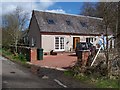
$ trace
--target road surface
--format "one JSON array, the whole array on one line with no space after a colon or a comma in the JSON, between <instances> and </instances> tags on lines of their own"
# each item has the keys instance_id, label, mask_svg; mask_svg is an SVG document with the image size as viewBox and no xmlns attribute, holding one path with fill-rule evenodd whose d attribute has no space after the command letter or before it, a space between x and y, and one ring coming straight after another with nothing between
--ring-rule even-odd
<instances>
[{"instance_id":1,"label":"road surface","mask_svg":"<svg viewBox=\"0 0 120 90\"><path fill-rule=\"evenodd\" d=\"M39 74L40 75L36 75L32 73L31 73L29 69L19 65L6 59L2 57L0 57L0 61L2 61L2 88L84 88L89 87L85 84L81 83L80 82L73 79L69 77L65 76L64 76L63 72L55 70L47 69L40 69Z\"/></svg>"}]
</instances>

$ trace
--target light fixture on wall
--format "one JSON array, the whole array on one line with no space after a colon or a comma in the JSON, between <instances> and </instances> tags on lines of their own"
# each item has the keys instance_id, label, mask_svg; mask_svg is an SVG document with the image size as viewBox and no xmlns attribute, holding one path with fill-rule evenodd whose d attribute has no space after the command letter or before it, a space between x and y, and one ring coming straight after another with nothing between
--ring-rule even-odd
<instances>
[{"instance_id":1,"label":"light fixture on wall","mask_svg":"<svg viewBox=\"0 0 120 90\"><path fill-rule=\"evenodd\" d=\"M65 43L68 44L70 42L68 41Z\"/></svg>"},{"instance_id":2,"label":"light fixture on wall","mask_svg":"<svg viewBox=\"0 0 120 90\"><path fill-rule=\"evenodd\" d=\"M34 40L32 36L32 48L34 45Z\"/></svg>"}]
</instances>

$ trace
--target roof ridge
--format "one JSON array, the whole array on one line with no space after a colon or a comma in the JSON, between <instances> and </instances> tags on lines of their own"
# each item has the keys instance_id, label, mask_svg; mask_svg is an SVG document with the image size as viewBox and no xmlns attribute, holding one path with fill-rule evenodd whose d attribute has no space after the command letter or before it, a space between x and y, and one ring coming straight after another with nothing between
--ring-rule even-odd
<instances>
[{"instance_id":1,"label":"roof ridge","mask_svg":"<svg viewBox=\"0 0 120 90\"><path fill-rule=\"evenodd\" d=\"M103 20L103 18L94 17L90 16L80 15L75 14L63 13L56 13L47 11L39 10L41 11L35 10L32 11L38 12L42 12L45 13L43 12L48 13L56 14L67 15L80 17L85 17L94 19Z\"/></svg>"}]
</instances>

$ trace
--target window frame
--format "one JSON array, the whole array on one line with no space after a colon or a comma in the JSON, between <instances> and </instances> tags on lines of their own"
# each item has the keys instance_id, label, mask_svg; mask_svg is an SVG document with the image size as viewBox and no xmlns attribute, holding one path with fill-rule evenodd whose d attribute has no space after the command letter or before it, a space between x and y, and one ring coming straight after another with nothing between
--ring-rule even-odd
<instances>
[{"instance_id":1,"label":"window frame","mask_svg":"<svg viewBox=\"0 0 120 90\"><path fill-rule=\"evenodd\" d=\"M81 26L85 28L88 28L87 22L84 22L80 21Z\"/></svg>"},{"instance_id":2,"label":"window frame","mask_svg":"<svg viewBox=\"0 0 120 90\"><path fill-rule=\"evenodd\" d=\"M57 51L65 51L65 38L60 36L56 36L55 38L54 36L54 50ZM57 42L56 44L56 39L57 38L58 38L58 42ZM62 38L63 40L61 43ZM58 48L55 47L58 46ZM58 43L58 45L55 45L57 44ZM61 47L62 45L62 49Z\"/></svg>"},{"instance_id":3,"label":"window frame","mask_svg":"<svg viewBox=\"0 0 120 90\"><path fill-rule=\"evenodd\" d=\"M94 37L87 37L86 40L86 42L91 43L95 42L94 41ZM87 41L87 39L88 39L88 40Z\"/></svg>"},{"instance_id":4,"label":"window frame","mask_svg":"<svg viewBox=\"0 0 120 90\"><path fill-rule=\"evenodd\" d=\"M66 20L66 23L67 25L71 25L71 21L70 20Z\"/></svg>"},{"instance_id":5,"label":"window frame","mask_svg":"<svg viewBox=\"0 0 120 90\"><path fill-rule=\"evenodd\" d=\"M55 21L52 19L47 19L47 23L53 25L55 24Z\"/></svg>"}]
</instances>

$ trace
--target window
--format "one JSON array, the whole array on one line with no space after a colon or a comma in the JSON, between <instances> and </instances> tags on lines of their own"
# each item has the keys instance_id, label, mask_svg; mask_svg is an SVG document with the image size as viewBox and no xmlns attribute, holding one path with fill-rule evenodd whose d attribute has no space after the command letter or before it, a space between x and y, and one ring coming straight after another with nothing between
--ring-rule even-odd
<instances>
[{"instance_id":1,"label":"window","mask_svg":"<svg viewBox=\"0 0 120 90\"><path fill-rule=\"evenodd\" d=\"M96 39L98 38L94 38L94 41L98 40Z\"/></svg>"},{"instance_id":2,"label":"window","mask_svg":"<svg viewBox=\"0 0 120 90\"><path fill-rule=\"evenodd\" d=\"M64 51L64 37L55 37L55 50L58 51Z\"/></svg>"},{"instance_id":3,"label":"window","mask_svg":"<svg viewBox=\"0 0 120 90\"><path fill-rule=\"evenodd\" d=\"M55 24L54 20L51 19L47 19L48 24Z\"/></svg>"},{"instance_id":4,"label":"window","mask_svg":"<svg viewBox=\"0 0 120 90\"><path fill-rule=\"evenodd\" d=\"M64 49L64 38L62 37L60 37L60 49Z\"/></svg>"},{"instance_id":5,"label":"window","mask_svg":"<svg viewBox=\"0 0 120 90\"><path fill-rule=\"evenodd\" d=\"M32 37L31 41L32 45L33 48L36 44L35 38Z\"/></svg>"},{"instance_id":6,"label":"window","mask_svg":"<svg viewBox=\"0 0 120 90\"><path fill-rule=\"evenodd\" d=\"M93 42L93 38L86 38L86 42L90 42L88 43Z\"/></svg>"},{"instance_id":7,"label":"window","mask_svg":"<svg viewBox=\"0 0 120 90\"><path fill-rule=\"evenodd\" d=\"M59 49L59 37L56 37L55 40L55 49Z\"/></svg>"},{"instance_id":8,"label":"window","mask_svg":"<svg viewBox=\"0 0 120 90\"><path fill-rule=\"evenodd\" d=\"M71 22L68 20L66 20L67 25L71 25Z\"/></svg>"},{"instance_id":9,"label":"window","mask_svg":"<svg viewBox=\"0 0 120 90\"><path fill-rule=\"evenodd\" d=\"M84 22L80 22L80 23L82 26L83 27L88 27L86 23Z\"/></svg>"}]
</instances>

